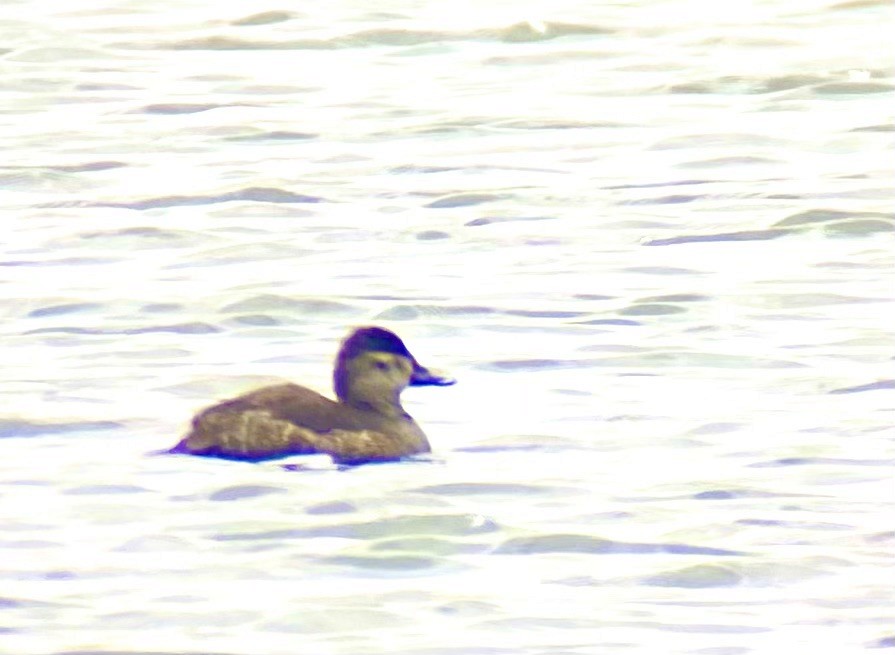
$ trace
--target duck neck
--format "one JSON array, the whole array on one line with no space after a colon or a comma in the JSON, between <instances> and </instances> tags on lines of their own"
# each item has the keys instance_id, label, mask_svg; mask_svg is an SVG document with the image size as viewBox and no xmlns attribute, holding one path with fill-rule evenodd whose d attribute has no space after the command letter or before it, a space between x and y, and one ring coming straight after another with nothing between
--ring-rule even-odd
<instances>
[{"instance_id":1,"label":"duck neck","mask_svg":"<svg viewBox=\"0 0 895 655\"><path fill-rule=\"evenodd\" d=\"M407 416L398 398L390 399L385 399L381 398L373 400L358 398L350 398L342 401L349 405L363 411L371 411L381 415L393 418L402 418Z\"/></svg>"}]
</instances>

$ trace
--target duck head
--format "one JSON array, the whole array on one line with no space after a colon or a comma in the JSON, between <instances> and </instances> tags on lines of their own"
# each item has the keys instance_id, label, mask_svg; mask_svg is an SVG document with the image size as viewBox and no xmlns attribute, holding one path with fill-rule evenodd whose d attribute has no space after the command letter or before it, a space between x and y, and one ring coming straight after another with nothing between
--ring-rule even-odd
<instances>
[{"instance_id":1,"label":"duck head","mask_svg":"<svg viewBox=\"0 0 895 655\"><path fill-rule=\"evenodd\" d=\"M400 393L408 386L423 386L427 385L446 386L454 384L455 380L439 372L420 365L397 335L390 331L379 327L363 327L355 330L343 341L337 357L334 375L334 390L340 401L359 408L376 410L389 415L404 415L400 402Z\"/></svg>"}]
</instances>

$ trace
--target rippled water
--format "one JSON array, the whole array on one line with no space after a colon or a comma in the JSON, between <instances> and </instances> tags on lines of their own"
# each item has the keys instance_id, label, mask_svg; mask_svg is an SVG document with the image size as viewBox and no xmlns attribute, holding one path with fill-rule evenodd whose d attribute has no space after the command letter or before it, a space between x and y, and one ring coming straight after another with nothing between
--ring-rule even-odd
<instances>
[{"instance_id":1,"label":"rippled water","mask_svg":"<svg viewBox=\"0 0 895 655\"><path fill-rule=\"evenodd\" d=\"M0 653L490 654L873 652L894 646L893 328L892 5L882 1L531 3L412 2L287 4L6 1L0 9L3 240L0 244L3 379L0 393ZM178 441L192 413L215 400L284 378L328 389L332 354L350 325L382 324L400 333L422 362L452 371L458 386L407 392L407 406L428 433L436 452L424 460L339 470L321 457L257 465L154 454Z\"/></svg>"}]
</instances>

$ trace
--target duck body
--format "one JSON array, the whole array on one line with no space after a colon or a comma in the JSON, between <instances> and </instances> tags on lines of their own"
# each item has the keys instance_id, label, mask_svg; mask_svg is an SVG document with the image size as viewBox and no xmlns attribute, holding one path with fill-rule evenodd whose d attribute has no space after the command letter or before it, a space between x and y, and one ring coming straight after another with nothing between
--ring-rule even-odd
<instances>
[{"instance_id":1,"label":"duck body","mask_svg":"<svg viewBox=\"0 0 895 655\"><path fill-rule=\"evenodd\" d=\"M423 431L400 405L400 394L406 386L436 385L443 386L455 383L452 379L421 366L395 334L380 327L358 328L343 342L336 361L334 384L338 400L334 401L310 389L294 384L269 386L207 408L193 419L191 431L170 452L255 461L293 455L320 453L329 454L337 463L348 464L395 460L414 454L430 452L430 445Z\"/></svg>"}]
</instances>

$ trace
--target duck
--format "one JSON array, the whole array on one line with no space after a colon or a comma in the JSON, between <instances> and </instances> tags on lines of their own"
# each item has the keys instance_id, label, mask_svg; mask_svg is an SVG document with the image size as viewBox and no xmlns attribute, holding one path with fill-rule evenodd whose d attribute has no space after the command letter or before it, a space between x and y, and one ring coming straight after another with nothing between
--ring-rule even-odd
<instances>
[{"instance_id":1,"label":"duck","mask_svg":"<svg viewBox=\"0 0 895 655\"><path fill-rule=\"evenodd\" d=\"M327 454L335 463L350 466L373 462L395 461L413 455L432 452L425 433L401 405L400 395L407 386L450 386L456 381L444 373L421 366L395 332L380 327L367 326L354 329L342 342L335 360L333 380L336 401L301 385L288 383L264 387L204 409L193 418L189 433L168 452L249 461L260 461L294 455Z\"/></svg>"}]
</instances>

